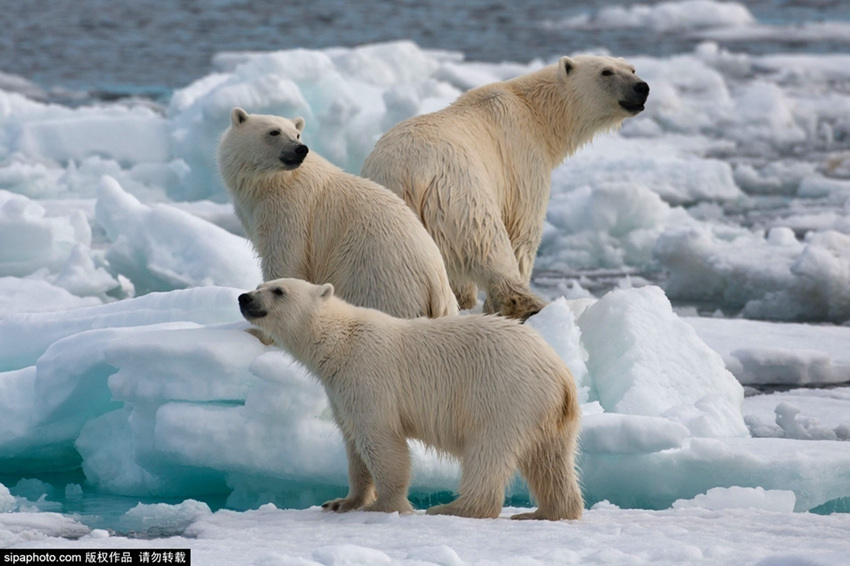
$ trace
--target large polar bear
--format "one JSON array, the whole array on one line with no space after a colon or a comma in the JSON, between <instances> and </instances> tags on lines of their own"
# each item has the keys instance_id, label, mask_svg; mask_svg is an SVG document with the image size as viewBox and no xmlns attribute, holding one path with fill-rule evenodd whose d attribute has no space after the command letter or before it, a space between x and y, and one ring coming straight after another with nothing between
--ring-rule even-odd
<instances>
[{"instance_id":1,"label":"large polar bear","mask_svg":"<svg viewBox=\"0 0 850 566\"><path fill-rule=\"evenodd\" d=\"M342 298L356 305L375 308L401 318L434 317L457 314L457 307L438 248L416 217L400 198L373 182L344 172L301 144L302 118L291 120L279 116L249 114L239 107L231 111L231 125L222 136L218 149L219 168L233 199L236 213L260 257L264 280L293 277L319 283L332 282Z\"/></svg>"},{"instance_id":2,"label":"large polar bear","mask_svg":"<svg viewBox=\"0 0 850 566\"><path fill-rule=\"evenodd\" d=\"M528 289L533 263L541 238L550 189L551 171L598 132L615 128L626 118L642 112L649 90L648 84L636 76L634 68L622 58L595 56L562 57L558 63L513 79L469 90L445 109L403 121L383 135L365 161L360 173L397 193L415 211L437 243L443 255L454 292L462 309L470 308L477 302L477 285L487 291L485 311L523 319L540 310L544 303Z\"/></svg>"},{"instance_id":3,"label":"large polar bear","mask_svg":"<svg viewBox=\"0 0 850 566\"><path fill-rule=\"evenodd\" d=\"M281 279L261 284L255 291L239 295L241 313L318 377L326 391L335 420L345 439L350 487L347 497L324 503L323 508L341 512L357 509L404 513L413 511L407 497L411 464L406 438L418 439L461 460L462 472L458 498L449 504L432 507L426 512L471 517L497 517L502 509L505 488L518 466L540 508L533 512L513 516L517 519L578 519L584 508L573 462L581 416L574 381L567 367L536 331L511 319L482 315L407 320L392 317L376 310L356 307L334 297L331 284L318 286L296 279Z\"/></svg>"}]
</instances>

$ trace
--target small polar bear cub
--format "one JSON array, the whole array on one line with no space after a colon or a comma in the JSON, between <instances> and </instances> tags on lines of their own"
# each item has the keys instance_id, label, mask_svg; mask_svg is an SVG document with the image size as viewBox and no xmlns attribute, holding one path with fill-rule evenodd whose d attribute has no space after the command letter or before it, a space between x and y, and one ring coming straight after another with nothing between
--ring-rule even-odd
<instances>
[{"instance_id":1,"label":"small polar bear cub","mask_svg":"<svg viewBox=\"0 0 850 566\"><path fill-rule=\"evenodd\" d=\"M540 507L536 511L515 515L514 519L580 519L584 507L574 465L580 415L576 389L570 370L535 330L510 319L481 315L437 318L399 319L373 309L355 307L335 297L332 284L316 285L297 279L279 279L261 284L256 290L238 296L242 316L268 334L319 379L328 396L334 418L345 440L350 488L347 497L326 502L322 508L339 512L363 508L368 511L410 513L413 509L407 497L411 465L407 439L415 439L461 460L462 473L458 497L451 503L431 507L426 513L482 518L497 518L502 508L506 486L518 467Z\"/></svg>"}]
</instances>

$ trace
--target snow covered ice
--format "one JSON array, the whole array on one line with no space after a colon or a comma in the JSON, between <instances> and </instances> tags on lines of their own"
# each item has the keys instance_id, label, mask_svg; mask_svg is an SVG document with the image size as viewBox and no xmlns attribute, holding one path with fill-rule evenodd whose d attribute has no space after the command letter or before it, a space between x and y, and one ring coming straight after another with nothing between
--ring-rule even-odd
<instances>
[{"instance_id":1,"label":"snow covered ice","mask_svg":"<svg viewBox=\"0 0 850 566\"><path fill-rule=\"evenodd\" d=\"M662 58L623 53L652 88L645 113L591 143L553 173L552 195L533 283L553 302L529 321L571 366L584 409L580 464L587 512L579 523L519 524L504 520L513 507L529 505L527 488L518 480L511 485L502 519L481 521L442 517L321 513L315 506L347 491L346 457L320 385L284 353L248 335L235 298L261 281L258 261L234 216L214 163L215 147L235 105L253 112L306 117L305 143L346 170L356 174L375 140L398 120L443 107L465 89L540 68L547 61L483 63L401 42L320 50L220 53L216 71L177 90L162 104L132 98L71 106L43 102L26 80L0 76L0 547L115 548L150 545L150 541L122 536L161 537L156 544L192 548L197 564L612 564L836 564L850 551L850 232L850 54L743 54L722 43L729 38L824 35L846 42L847 24L826 22L787 27L762 23L742 4L692 0L601 9L576 19L540 23L550 29L641 28L705 39L695 49ZM458 465L414 444L413 502L422 507L445 499L457 487ZM84 510L86 498L112 498L125 506L110 519Z\"/></svg>"}]
</instances>

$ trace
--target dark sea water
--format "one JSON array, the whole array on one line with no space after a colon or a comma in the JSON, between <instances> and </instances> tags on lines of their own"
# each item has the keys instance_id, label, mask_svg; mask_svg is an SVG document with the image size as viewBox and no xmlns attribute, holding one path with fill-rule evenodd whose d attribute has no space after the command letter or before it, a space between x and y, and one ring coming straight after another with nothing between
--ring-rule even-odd
<instances>
[{"instance_id":1,"label":"dark sea water","mask_svg":"<svg viewBox=\"0 0 850 566\"><path fill-rule=\"evenodd\" d=\"M211 58L217 52L245 50L268 51L300 47L312 49L406 39L412 40L422 47L463 52L468 60L492 62L509 61L522 62L599 48L621 56L640 55L661 56L690 51L699 40L692 35L675 33L653 34L640 29L578 30L546 25L584 14L594 14L607 5L657 4L653 1L603 2L599 0L572 2L553 0L512 1L498 0L359 1L317 0L311 2L228 0L2 0L0 19L0 72L21 76L54 93L67 90L104 98L137 95L159 98L212 71ZM846 0L757 0L743 2L759 23L775 25L830 21L850 21L850 3ZM831 40L787 41L782 39L730 42L728 47L741 52L846 52L850 43Z\"/></svg>"}]
</instances>

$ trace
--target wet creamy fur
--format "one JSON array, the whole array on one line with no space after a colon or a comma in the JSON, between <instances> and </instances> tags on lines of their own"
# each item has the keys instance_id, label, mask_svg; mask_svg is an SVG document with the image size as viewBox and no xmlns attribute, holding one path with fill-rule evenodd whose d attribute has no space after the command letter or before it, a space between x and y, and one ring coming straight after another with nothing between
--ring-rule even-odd
<instances>
[{"instance_id":1,"label":"wet creamy fur","mask_svg":"<svg viewBox=\"0 0 850 566\"><path fill-rule=\"evenodd\" d=\"M290 120L282 117L249 114L235 107L230 127L223 135L218 148L218 167L232 196L236 213L260 257L264 280L292 277L320 283L331 282L341 297L354 304L378 309L398 317L439 317L457 313L457 307L438 248L415 216L398 197L374 182L346 173L315 153L309 152L301 165L285 171L279 155L299 145L303 119Z\"/></svg>"},{"instance_id":2,"label":"wet creamy fur","mask_svg":"<svg viewBox=\"0 0 850 566\"><path fill-rule=\"evenodd\" d=\"M529 285L534 260L541 238L550 189L551 170L599 132L618 127L625 118L637 114L620 106L619 101L634 94L631 90L640 80L625 59L609 57L583 56L563 59L531 74L469 90L444 110L408 119L385 133L366 160L361 173L398 194L415 211L437 243L443 255L453 289L463 310L475 305L478 286L486 291L485 311L523 318L541 309L544 303L530 292Z\"/></svg>"},{"instance_id":3,"label":"wet creamy fur","mask_svg":"<svg viewBox=\"0 0 850 566\"><path fill-rule=\"evenodd\" d=\"M316 286L300 280L282 279L261 284L257 290L239 297L243 314L319 378L328 395L334 418L345 438L349 465L349 496L328 502L323 507L339 512L357 509L403 513L413 511L406 495L410 481L410 456L406 439L416 439L460 459L463 468L458 498L449 504L432 507L427 513L496 518L501 511L506 487L518 467L540 507L536 511L513 517L525 519L578 519L582 514L583 503L573 463L581 417L574 381L567 367L536 331L510 319L483 315L407 320L391 317L377 310L355 307L334 297L332 285Z\"/></svg>"}]
</instances>

